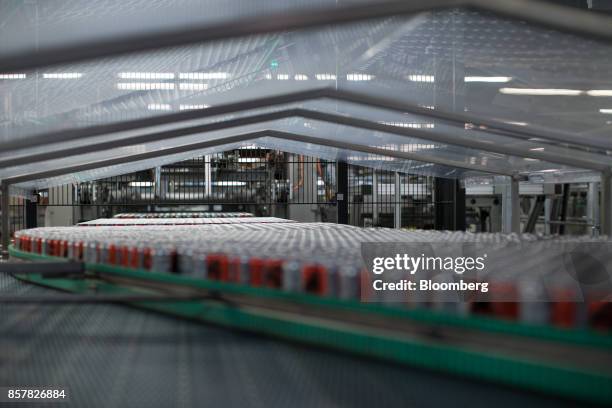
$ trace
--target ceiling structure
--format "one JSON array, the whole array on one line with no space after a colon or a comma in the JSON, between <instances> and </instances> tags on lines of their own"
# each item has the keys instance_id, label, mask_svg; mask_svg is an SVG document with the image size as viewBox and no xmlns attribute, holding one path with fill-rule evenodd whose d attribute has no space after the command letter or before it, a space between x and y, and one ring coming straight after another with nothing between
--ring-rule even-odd
<instances>
[{"instance_id":1,"label":"ceiling structure","mask_svg":"<svg viewBox=\"0 0 612 408\"><path fill-rule=\"evenodd\" d=\"M399 2L371 1L282 1L108 0L91 3L82 0L0 2L0 178L22 188L35 188L107 177L250 144L392 170L463 179L500 175L557 180L562 175L606 173L612 164L612 17L537 2L520 0Z\"/></svg>"}]
</instances>

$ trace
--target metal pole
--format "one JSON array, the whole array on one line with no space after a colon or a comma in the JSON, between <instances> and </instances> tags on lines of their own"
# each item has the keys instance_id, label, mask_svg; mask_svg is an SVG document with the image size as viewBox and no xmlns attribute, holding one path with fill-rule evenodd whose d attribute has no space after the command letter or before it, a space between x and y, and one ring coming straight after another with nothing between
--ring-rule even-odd
<instances>
[{"instance_id":1,"label":"metal pole","mask_svg":"<svg viewBox=\"0 0 612 408\"><path fill-rule=\"evenodd\" d=\"M520 233L520 222L519 181L513 177L510 177L509 183L505 184L502 191L502 214L503 218L502 223L502 231L505 233Z\"/></svg>"},{"instance_id":2,"label":"metal pole","mask_svg":"<svg viewBox=\"0 0 612 408\"><path fill-rule=\"evenodd\" d=\"M372 169L372 222L373 226L378 226L378 188L377 169Z\"/></svg>"},{"instance_id":3,"label":"metal pole","mask_svg":"<svg viewBox=\"0 0 612 408\"><path fill-rule=\"evenodd\" d=\"M399 229L401 228L402 215L401 190L401 176L399 172L395 172L395 187L394 191L395 191L394 195L395 199L394 220L394 228Z\"/></svg>"},{"instance_id":4,"label":"metal pole","mask_svg":"<svg viewBox=\"0 0 612 408\"><path fill-rule=\"evenodd\" d=\"M212 173L211 164L212 156L210 155L205 155L204 157L205 185L205 198L209 200L212 198Z\"/></svg>"},{"instance_id":5,"label":"metal pole","mask_svg":"<svg viewBox=\"0 0 612 408\"><path fill-rule=\"evenodd\" d=\"M550 235L551 233L551 226L550 222L552 217L553 195L546 195L544 206L545 230L545 234Z\"/></svg>"},{"instance_id":6,"label":"metal pole","mask_svg":"<svg viewBox=\"0 0 612 408\"><path fill-rule=\"evenodd\" d=\"M348 163L341 161L337 161L337 194L336 198L337 206L337 222L340 224L349 224L349 213L348 202L349 198L348 183Z\"/></svg>"},{"instance_id":7,"label":"metal pole","mask_svg":"<svg viewBox=\"0 0 612 408\"><path fill-rule=\"evenodd\" d=\"M609 170L602 173L601 178L600 195L600 211L601 233L608 236L612 235L612 176Z\"/></svg>"},{"instance_id":8,"label":"metal pole","mask_svg":"<svg viewBox=\"0 0 612 408\"><path fill-rule=\"evenodd\" d=\"M600 218L599 192L598 183L592 182L588 183L587 202L587 217L588 223L592 224L592 235L598 235L600 226L599 224Z\"/></svg>"},{"instance_id":9,"label":"metal pole","mask_svg":"<svg viewBox=\"0 0 612 408\"><path fill-rule=\"evenodd\" d=\"M1 254L3 259L8 259L8 249L10 242L10 202L9 183L4 180L0 184L1 196L1 211L2 209L1 220L2 244L2 250Z\"/></svg>"}]
</instances>

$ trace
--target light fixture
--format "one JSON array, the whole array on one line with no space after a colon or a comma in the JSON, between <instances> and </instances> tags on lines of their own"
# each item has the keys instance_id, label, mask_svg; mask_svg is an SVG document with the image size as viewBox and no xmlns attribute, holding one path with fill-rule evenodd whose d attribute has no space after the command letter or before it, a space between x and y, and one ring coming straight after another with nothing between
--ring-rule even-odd
<instances>
[{"instance_id":1,"label":"light fixture","mask_svg":"<svg viewBox=\"0 0 612 408\"><path fill-rule=\"evenodd\" d=\"M509 121L505 121L504 123L517 126L526 126L529 124L525 122Z\"/></svg>"},{"instance_id":2,"label":"light fixture","mask_svg":"<svg viewBox=\"0 0 612 408\"><path fill-rule=\"evenodd\" d=\"M147 107L148 110L170 110L172 109L171 105L167 104L149 104Z\"/></svg>"},{"instance_id":3,"label":"light fixture","mask_svg":"<svg viewBox=\"0 0 612 408\"><path fill-rule=\"evenodd\" d=\"M407 128L421 129L423 128L430 129L435 127L435 123L416 123L396 122L386 122L382 121L384 122L378 122L385 125Z\"/></svg>"},{"instance_id":4,"label":"light fixture","mask_svg":"<svg viewBox=\"0 0 612 408\"><path fill-rule=\"evenodd\" d=\"M373 76L368 74L363 74L355 73L353 74L347 74L346 77L348 81L368 81L372 80Z\"/></svg>"},{"instance_id":5,"label":"light fixture","mask_svg":"<svg viewBox=\"0 0 612 408\"><path fill-rule=\"evenodd\" d=\"M598 110L600 111L598 112L605 114L612 114L612 108L603 108Z\"/></svg>"},{"instance_id":6,"label":"light fixture","mask_svg":"<svg viewBox=\"0 0 612 408\"><path fill-rule=\"evenodd\" d=\"M155 83L133 82L128 82L126 83L118 83L117 88L121 90L173 90L175 87L174 83Z\"/></svg>"},{"instance_id":7,"label":"light fixture","mask_svg":"<svg viewBox=\"0 0 612 408\"><path fill-rule=\"evenodd\" d=\"M179 106L179 110L190 110L205 109L210 107L210 105L202 104L180 104Z\"/></svg>"},{"instance_id":8,"label":"light fixture","mask_svg":"<svg viewBox=\"0 0 612 408\"><path fill-rule=\"evenodd\" d=\"M514 95L521 95L544 96L575 96L580 95L584 92L580 90L568 89L540 88L500 88L499 92L503 94Z\"/></svg>"},{"instance_id":9,"label":"light fixture","mask_svg":"<svg viewBox=\"0 0 612 408\"><path fill-rule=\"evenodd\" d=\"M261 158L257 157L241 157L243 158L238 158L238 162L241 163L255 163L265 161Z\"/></svg>"},{"instance_id":10,"label":"light fixture","mask_svg":"<svg viewBox=\"0 0 612 408\"><path fill-rule=\"evenodd\" d=\"M175 75L174 73L170 73L148 72L120 72L118 75L119 78L124 79L174 79Z\"/></svg>"},{"instance_id":11,"label":"light fixture","mask_svg":"<svg viewBox=\"0 0 612 408\"><path fill-rule=\"evenodd\" d=\"M298 81L303 81L308 80L308 76L304 74L296 74L294 77L295 80Z\"/></svg>"},{"instance_id":12,"label":"light fixture","mask_svg":"<svg viewBox=\"0 0 612 408\"><path fill-rule=\"evenodd\" d=\"M315 76L317 80L323 81L324 80L336 80L336 75L332 74L316 74Z\"/></svg>"},{"instance_id":13,"label":"light fixture","mask_svg":"<svg viewBox=\"0 0 612 408\"><path fill-rule=\"evenodd\" d=\"M69 73L43 73L43 78L48 79L77 79L82 77L82 73L71 72Z\"/></svg>"},{"instance_id":14,"label":"light fixture","mask_svg":"<svg viewBox=\"0 0 612 408\"><path fill-rule=\"evenodd\" d=\"M287 74L278 74L277 77L278 80L287 80L289 79L289 75Z\"/></svg>"},{"instance_id":15,"label":"light fixture","mask_svg":"<svg viewBox=\"0 0 612 408\"><path fill-rule=\"evenodd\" d=\"M411 81L416 82L424 82L431 83L435 82L435 76L431 75L413 74L412 75L408 75L408 79Z\"/></svg>"},{"instance_id":16,"label":"light fixture","mask_svg":"<svg viewBox=\"0 0 612 408\"><path fill-rule=\"evenodd\" d=\"M528 150L533 151L543 151L546 149L543 147L538 147L536 148L531 148Z\"/></svg>"},{"instance_id":17,"label":"light fixture","mask_svg":"<svg viewBox=\"0 0 612 408\"><path fill-rule=\"evenodd\" d=\"M179 89L182 90L204 90L208 89L208 84L202 83L179 83Z\"/></svg>"},{"instance_id":18,"label":"light fixture","mask_svg":"<svg viewBox=\"0 0 612 408\"><path fill-rule=\"evenodd\" d=\"M246 186L246 182L242 181L215 181L217 182L212 182L212 185L217 186L225 187L232 186L232 187L237 186Z\"/></svg>"},{"instance_id":19,"label":"light fixture","mask_svg":"<svg viewBox=\"0 0 612 408\"><path fill-rule=\"evenodd\" d=\"M586 94L590 96L602 97L611 96L612 96L612 90L607 90L603 89L605 90L590 90L586 91Z\"/></svg>"},{"instance_id":20,"label":"light fixture","mask_svg":"<svg viewBox=\"0 0 612 408\"><path fill-rule=\"evenodd\" d=\"M0 79L24 79L26 78L26 74L24 73L22 74L0 74Z\"/></svg>"},{"instance_id":21,"label":"light fixture","mask_svg":"<svg viewBox=\"0 0 612 408\"><path fill-rule=\"evenodd\" d=\"M204 80L215 79L226 79L230 77L230 74L226 72L196 72L192 73L179 73L179 79L200 79Z\"/></svg>"},{"instance_id":22,"label":"light fixture","mask_svg":"<svg viewBox=\"0 0 612 408\"><path fill-rule=\"evenodd\" d=\"M464 82L475 82L496 83L506 83L512 80L512 77L500 76L468 76L464 77Z\"/></svg>"},{"instance_id":23,"label":"light fixture","mask_svg":"<svg viewBox=\"0 0 612 408\"><path fill-rule=\"evenodd\" d=\"M146 181L132 181L128 183L128 186L133 187L150 187L154 186L154 182Z\"/></svg>"}]
</instances>

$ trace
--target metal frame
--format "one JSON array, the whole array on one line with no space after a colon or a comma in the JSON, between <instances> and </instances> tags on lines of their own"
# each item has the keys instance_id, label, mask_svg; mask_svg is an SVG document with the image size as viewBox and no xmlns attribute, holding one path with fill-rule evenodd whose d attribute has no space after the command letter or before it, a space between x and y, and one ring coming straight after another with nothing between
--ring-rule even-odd
<instances>
[{"instance_id":1,"label":"metal frame","mask_svg":"<svg viewBox=\"0 0 612 408\"><path fill-rule=\"evenodd\" d=\"M538 129L538 132L531 132L521 128L496 121L481 119L473 115L448 112L424 108L417 105L387 98L376 97L365 94L328 88L318 88L311 90L294 92L274 96L258 98L245 101L216 106L202 110L187 111L116 123L92 126L87 128L56 131L41 134L0 144L3 151L13 151L29 147L33 145L39 146L75 140L80 140L91 137L193 120L208 118L221 115L294 103L323 98L345 101L351 103L434 118L463 127L465 123L474 123L487 128L487 132L521 140L536 138L569 144L586 148L612 150L612 141L608 143L596 144L588 142L577 142L574 135L562 134ZM16 159L0 161L0 168L18 164L21 157Z\"/></svg>"},{"instance_id":2,"label":"metal frame","mask_svg":"<svg viewBox=\"0 0 612 408\"><path fill-rule=\"evenodd\" d=\"M116 158L71 166L53 170L6 178L2 181L11 185L34 180L59 176L66 174L122 164L181 153L200 150L208 148L249 141L265 137L275 138L331 147L356 151L401 159L416 161L422 163L430 163L469 170L509 176L509 173L498 172L482 166L467 164L417 153L403 152L344 142L339 142L327 139L293 133L271 130L262 130L205 141L196 142L160 150L123 156Z\"/></svg>"},{"instance_id":3,"label":"metal frame","mask_svg":"<svg viewBox=\"0 0 612 408\"><path fill-rule=\"evenodd\" d=\"M7 162L13 165L78 155L94 151L104 150L142 143L172 139L195 134L266 122L293 117L300 117L363 129L382 132L407 137L479 150L484 151L542 160L549 162L580 168L601 171L609 169L607 165L570 157L560 159L557 155L544 151L536 151L509 146L500 146L490 143L451 136L439 132L405 128L334 114L295 108L245 117L219 122L134 136L124 139L98 143L22 157L17 159L10 159L0 162L0 166L5 166ZM452 166L493 173L501 174L499 171L491 170L485 167L461 163ZM419 154L421 161L442 164L439 159ZM336 147L349 146L349 143L337 142ZM139 157L138 153L132 157Z\"/></svg>"},{"instance_id":4,"label":"metal frame","mask_svg":"<svg viewBox=\"0 0 612 408\"><path fill-rule=\"evenodd\" d=\"M275 32L312 28L331 24L335 25L387 17L407 15L444 8L463 7L490 11L506 16L531 22L543 26L607 41L612 41L612 19L606 16L555 5L535 0L420 0L408 1L397 0L369 4L301 10L239 19L233 21L209 25L204 27L196 26L153 33L138 34L116 39L96 40L69 46L52 46L41 49L33 49L7 55L0 58L0 71L5 72L34 69L41 67L81 61L89 59L115 56L145 51Z\"/></svg>"}]
</instances>

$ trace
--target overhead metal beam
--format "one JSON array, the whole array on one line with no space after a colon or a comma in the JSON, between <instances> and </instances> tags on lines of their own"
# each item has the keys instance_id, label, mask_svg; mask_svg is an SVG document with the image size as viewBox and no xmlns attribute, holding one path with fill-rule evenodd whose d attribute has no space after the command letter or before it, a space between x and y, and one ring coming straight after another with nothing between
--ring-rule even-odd
<instances>
[{"instance_id":1,"label":"overhead metal beam","mask_svg":"<svg viewBox=\"0 0 612 408\"><path fill-rule=\"evenodd\" d=\"M563 31L591 37L606 41L612 41L612 19L604 15L577 10L533 0L417 0L407 1L398 0L338 7L310 8L262 16L250 17L204 26L194 26L160 31L154 33L134 34L117 38L87 41L67 46L51 46L40 49L31 49L0 57L0 72L20 71L62 64L73 63L89 59L118 56L126 54L255 35L316 27L351 23L379 18L411 15L419 12L454 7L468 7L497 13Z\"/></svg>"},{"instance_id":2,"label":"overhead metal beam","mask_svg":"<svg viewBox=\"0 0 612 408\"><path fill-rule=\"evenodd\" d=\"M64 149L59 151L43 153L25 158L10 159L0 162L3 167L8 163L15 165L50 159L84 154L88 152L104 150L148 142L174 139L184 136L213 131L295 117L300 117L358 128L371 130L434 142L491 152L535 159L585 169L600 171L608 169L609 164L593 162L569 156L560 158L556 154L545 151L537 151L505 145L499 145L469 138L453 136L431 130L426 131L409 128L404 128L336 114L300 109L287 109L279 111L244 117L230 120L135 136L128 138Z\"/></svg>"},{"instance_id":3,"label":"overhead metal beam","mask_svg":"<svg viewBox=\"0 0 612 408\"><path fill-rule=\"evenodd\" d=\"M455 113L429 109L413 104L388 98L377 97L361 93L325 88L318 88L313 90L300 91L273 96L259 98L216 106L202 110L186 111L110 124L92 126L86 128L55 131L15 140L8 142L0 143L0 150L7 152L22 149L33 146L39 146L89 138L97 136L177 123L208 118L221 115L246 111L254 109L260 109L323 98L344 101L351 103L396 111L400 113L408 113L441 120L459 126L462 130L465 123L473 123L487 128L486 133L491 133L522 140L537 138L556 142L565 143L580 147L607 150L612 150L612 141L605 141L594 143L587 141L577 142L575 136L539 129L535 132L499 122L479 118L475 116L463 113ZM7 160L0 161L0 168L9 166L30 155ZM601 155L591 154L596 157Z\"/></svg>"},{"instance_id":4,"label":"overhead metal beam","mask_svg":"<svg viewBox=\"0 0 612 408\"><path fill-rule=\"evenodd\" d=\"M202 142L196 142L166 149L143 153L133 154L111 159L104 160L35 173L7 178L2 181L11 185L29 181L60 176L73 173L160 157L229 144L255 140L264 137L270 137L350 150L365 153L416 161L420 163L430 163L476 171L502 175L509 175L505 173L492 171L482 166L466 164L450 160L429 156L425 154L396 151L350 143L333 141L328 139L272 130L263 130L255 132L246 133Z\"/></svg>"}]
</instances>

